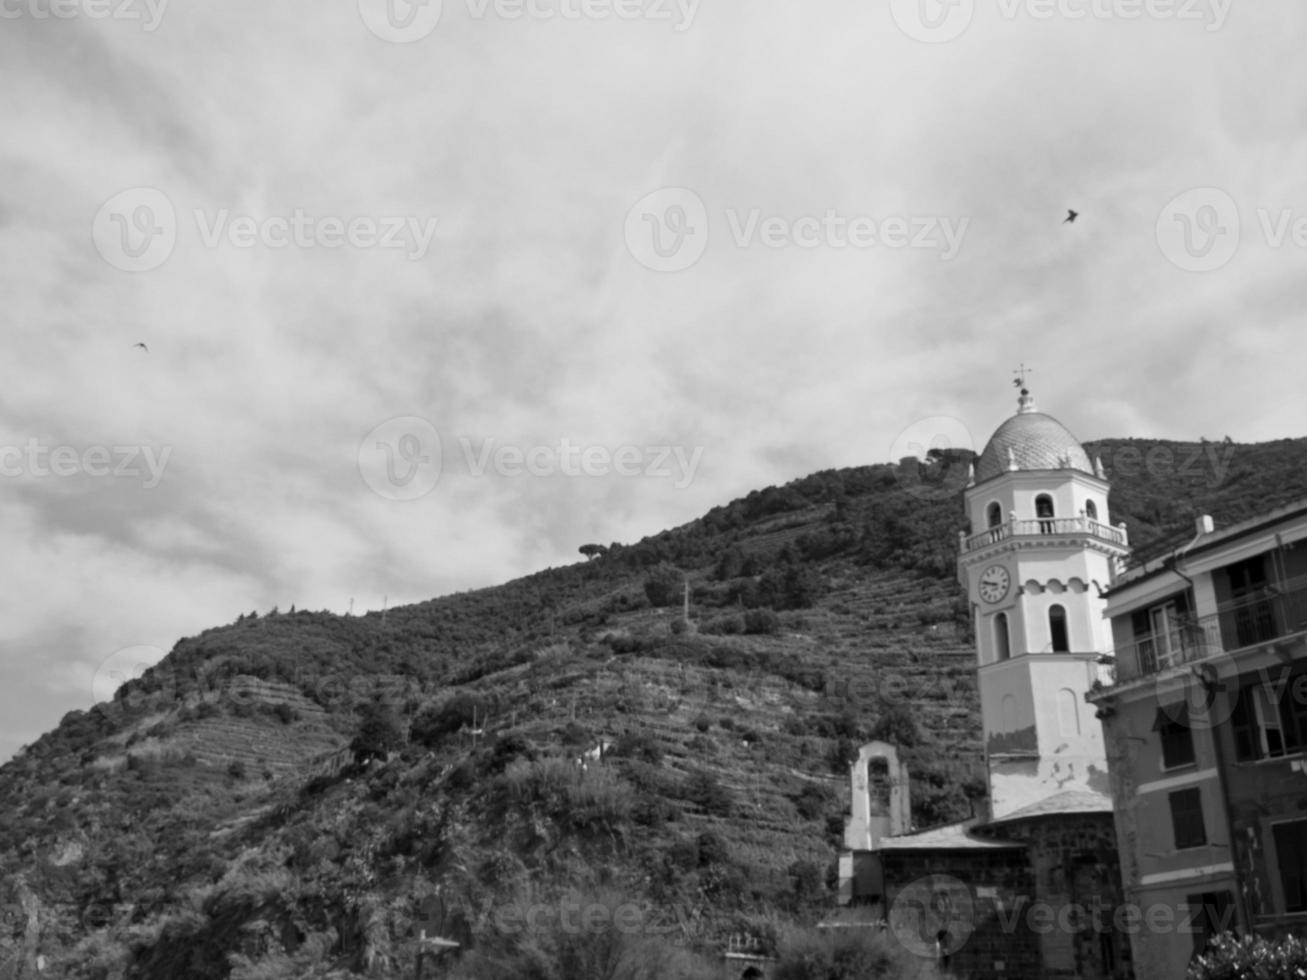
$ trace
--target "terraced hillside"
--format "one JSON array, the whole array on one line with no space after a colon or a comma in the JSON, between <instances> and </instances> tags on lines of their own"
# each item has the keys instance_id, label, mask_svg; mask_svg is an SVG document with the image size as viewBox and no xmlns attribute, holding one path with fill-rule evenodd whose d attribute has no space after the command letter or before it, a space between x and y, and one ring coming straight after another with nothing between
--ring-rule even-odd
<instances>
[{"instance_id":1,"label":"terraced hillside","mask_svg":"<svg viewBox=\"0 0 1307 980\"><path fill-rule=\"evenodd\" d=\"M357 618L305 612L247 617L180 642L163 662L90 711L74 713L0 771L0 978L34 974L39 957L53 974L74 977L234 977L410 974L422 924L458 937L481 965L470 975L535 976L522 965L545 939L500 930L492 910L577 889L623 895L644 909L650 933L711 953L733 935L774 936L779 923L820 914L847 805L846 761L859 742L879 736L901 745L912 773L912 817L920 828L967 816L984 791L968 614L952 575L968 453L938 453L927 465L832 471L746 497L635 545L586 548L595 558L501 586ZM1119 474L1114 506L1138 545L1160 540L1205 510L1221 521L1262 503L1307 492L1307 445L1235 447L1221 476L1152 469ZM1129 457L1118 442L1089 446L1111 468ZM690 622L680 614L688 581Z\"/></svg>"}]
</instances>

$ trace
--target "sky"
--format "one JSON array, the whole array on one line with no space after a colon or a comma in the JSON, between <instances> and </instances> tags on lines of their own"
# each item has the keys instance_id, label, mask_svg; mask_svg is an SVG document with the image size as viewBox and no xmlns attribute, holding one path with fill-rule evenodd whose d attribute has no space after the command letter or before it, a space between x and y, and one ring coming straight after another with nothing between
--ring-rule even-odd
<instances>
[{"instance_id":1,"label":"sky","mask_svg":"<svg viewBox=\"0 0 1307 980\"><path fill-rule=\"evenodd\" d=\"M366 0L188 3L162 0L0 0L0 266L6 355L0 365L0 760L162 657L180 638L272 607L361 612L481 587L577 560L582 543L635 542L755 490L824 469L885 462L943 443L978 449L1015 406L1012 372L1023 364L1040 405L1083 439L1123 436L1256 441L1302 435L1307 396L1292 367L1304 354L1307 239L1307 11L1298 0Z\"/></svg>"}]
</instances>

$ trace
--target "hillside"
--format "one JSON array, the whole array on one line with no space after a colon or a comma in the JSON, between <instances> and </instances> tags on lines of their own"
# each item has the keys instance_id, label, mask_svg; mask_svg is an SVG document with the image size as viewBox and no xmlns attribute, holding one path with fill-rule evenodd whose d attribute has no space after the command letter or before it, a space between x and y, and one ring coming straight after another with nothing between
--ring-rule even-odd
<instances>
[{"instance_id":1,"label":"hillside","mask_svg":"<svg viewBox=\"0 0 1307 980\"><path fill-rule=\"evenodd\" d=\"M51 975L96 978L411 976L421 928L459 939L467 976L554 976L569 936L506 927L505 910L527 903L555 907L569 891L640 909L641 935L668 957L715 952L735 933L771 940L782 920L807 921L822 912L847 804L847 755L873 735L902 745L912 773L913 820L920 828L965 817L984 792L968 613L953 574L968 453L955 451L920 466L876 466L826 472L753 494L637 544L586 547L591 559L488 589L354 618L306 611L253 615L178 642L166 659L107 703L74 713L0 770L0 979L33 975L40 956ZM1193 516L1210 512L1221 525L1307 493L1307 439L1252 445L1111 439L1085 445L1113 479L1112 510L1143 554L1192 534ZM679 629L683 579L689 578L692 628Z\"/></svg>"}]
</instances>

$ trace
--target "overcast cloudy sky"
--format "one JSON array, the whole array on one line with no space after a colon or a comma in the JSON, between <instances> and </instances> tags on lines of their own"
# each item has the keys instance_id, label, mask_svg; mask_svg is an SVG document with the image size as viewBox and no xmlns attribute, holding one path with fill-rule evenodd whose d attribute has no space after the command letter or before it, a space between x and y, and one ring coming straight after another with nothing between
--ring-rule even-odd
<instances>
[{"instance_id":1,"label":"overcast cloudy sky","mask_svg":"<svg viewBox=\"0 0 1307 980\"><path fill-rule=\"evenodd\" d=\"M575 559L582 543L638 540L753 490L823 469L885 461L941 436L978 447L1013 408L1012 369L1026 362L1041 405L1081 436L1267 439L1303 435L1304 251L1307 246L1307 11L1298 0L787 0L288 0L284 1L0 0L0 260L6 347L0 391L0 758L111 691L113 679L203 629L272 606L363 611L487 585Z\"/></svg>"}]
</instances>

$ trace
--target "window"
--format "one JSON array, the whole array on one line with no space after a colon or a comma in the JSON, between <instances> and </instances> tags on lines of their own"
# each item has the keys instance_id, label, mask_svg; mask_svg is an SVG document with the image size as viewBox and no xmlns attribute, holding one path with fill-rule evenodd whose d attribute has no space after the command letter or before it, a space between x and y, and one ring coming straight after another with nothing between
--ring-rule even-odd
<instances>
[{"instance_id":1,"label":"window","mask_svg":"<svg viewBox=\"0 0 1307 980\"><path fill-rule=\"evenodd\" d=\"M997 502L993 502L988 506L987 515L987 527L992 528L997 527L1003 523L1003 517L1001 505Z\"/></svg>"},{"instance_id":2,"label":"window","mask_svg":"<svg viewBox=\"0 0 1307 980\"><path fill-rule=\"evenodd\" d=\"M1160 734L1164 770L1191 765L1195 762L1195 754L1192 732L1189 725L1188 708L1187 703L1181 702L1158 710L1153 730Z\"/></svg>"},{"instance_id":3,"label":"window","mask_svg":"<svg viewBox=\"0 0 1307 980\"><path fill-rule=\"evenodd\" d=\"M1235 911L1230 891L1221 891L1188 895L1186 899L1190 915L1187 921L1194 937L1194 953L1199 954L1205 953L1215 937L1221 933L1235 930Z\"/></svg>"},{"instance_id":4,"label":"window","mask_svg":"<svg viewBox=\"0 0 1307 980\"><path fill-rule=\"evenodd\" d=\"M1006 660L1010 658L1011 654L1010 638L1007 613L999 613L994 617L995 640L997 660Z\"/></svg>"},{"instance_id":5,"label":"window","mask_svg":"<svg viewBox=\"0 0 1307 980\"><path fill-rule=\"evenodd\" d=\"M1132 626L1141 672L1152 673L1181 664L1199 654L1201 638L1189 615L1190 604L1187 593L1183 593L1153 607L1135 612L1132 618Z\"/></svg>"},{"instance_id":6,"label":"window","mask_svg":"<svg viewBox=\"0 0 1307 980\"><path fill-rule=\"evenodd\" d=\"M1246 685L1239 690L1231 716L1236 758L1240 762L1295 754L1307 749L1307 704L1294 693L1300 686L1300 674L1272 678L1270 683L1257 683Z\"/></svg>"},{"instance_id":7,"label":"window","mask_svg":"<svg viewBox=\"0 0 1307 980\"><path fill-rule=\"evenodd\" d=\"M1052 605L1049 610L1049 621L1051 640L1051 645L1053 652L1070 652L1066 612L1065 608L1060 605Z\"/></svg>"},{"instance_id":8,"label":"window","mask_svg":"<svg viewBox=\"0 0 1307 980\"><path fill-rule=\"evenodd\" d=\"M1098 514L1096 505L1092 500L1085 503L1085 511L1086 517L1097 522Z\"/></svg>"},{"instance_id":9,"label":"window","mask_svg":"<svg viewBox=\"0 0 1307 980\"><path fill-rule=\"evenodd\" d=\"M1220 616L1222 637L1227 648L1239 648L1266 641L1279 635L1276 626L1274 609L1267 595L1268 583L1263 555L1230 565L1226 570L1231 598Z\"/></svg>"},{"instance_id":10,"label":"window","mask_svg":"<svg viewBox=\"0 0 1307 980\"><path fill-rule=\"evenodd\" d=\"M1040 521L1040 533L1052 533L1054 529L1054 506L1052 498L1045 494L1041 494L1035 499L1036 516Z\"/></svg>"},{"instance_id":11,"label":"window","mask_svg":"<svg viewBox=\"0 0 1307 980\"><path fill-rule=\"evenodd\" d=\"M1206 844L1200 789L1194 788L1180 791L1169 794L1169 799L1174 838L1174 845L1177 850L1200 846Z\"/></svg>"},{"instance_id":12,"label":"window","mask_svg":"<svg viewBox=\"0 0 1307 980\"><path fill-rule=\"evenodd\" d=\"M1307 820L1296 820L1273 825L1272 829L1286 912L1298 912L1307 911Z\"/></svg>"}]
</instances>

